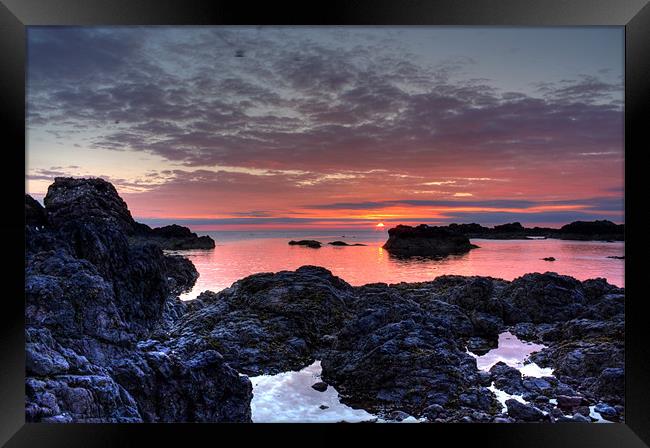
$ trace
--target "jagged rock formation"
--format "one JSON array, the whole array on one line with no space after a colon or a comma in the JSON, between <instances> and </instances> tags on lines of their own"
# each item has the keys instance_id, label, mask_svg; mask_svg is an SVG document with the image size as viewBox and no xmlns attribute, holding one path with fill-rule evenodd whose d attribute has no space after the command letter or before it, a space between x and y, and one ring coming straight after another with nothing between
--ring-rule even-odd
<instances>
[{"instance_id":1,"label":"jagged rock formation","mask_svg":"<svg viewBox=\"0 0 650 448\"><path fill-rule=\"evenodd\" d=\"M61 422L212 421L250 421L251 383L226 364L221 356L213 350L198 352L189 357L180 356L155 345L139 343L168 325L183 309L174 295L193 286L198 274L190 261L165 256L159 247L141 241L137 244L130 240L135 224L128 209L111 184L100 179L79 179L59 178L49 189L44 201L45 209L30 197L26 197L26 419L30 421Z\"/></svg>"}]
</instances>

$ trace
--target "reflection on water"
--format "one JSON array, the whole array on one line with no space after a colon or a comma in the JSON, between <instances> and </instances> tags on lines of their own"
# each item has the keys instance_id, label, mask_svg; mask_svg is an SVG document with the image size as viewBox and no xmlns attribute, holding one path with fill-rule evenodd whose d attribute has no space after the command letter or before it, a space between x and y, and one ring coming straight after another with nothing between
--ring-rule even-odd
<instances>
[{"instance_id":1,"label":"reflection on water","mask_svg":"<svg viewBox=\"0 0 650 448\"><path fill-rule=\"evenodd\" d=\"M340 403L338 393L331 385L323 392L316 391L311 386L320 380L321 368L320 361L316 361L311 365L297 372L285 372L275 375L264 375L250 378L253 386L253 398L251 402L252 422L338 422L342 421L351 422L373 421L377 418L366 411L352 408Z\"/></svg>"},{"instance_id":2,"label":"reflection on water","mask_svg":"<svg viewBox=\"0 0 650 448\"><path fill-rule=\"evenodd\" d=\"M523 396L514 394L510 394L507 392L497 388L493 385L495 384L493 383L487 388L494 393L497 400L501 405L501 411L506 414L507 408L506 401L510 399L514 399L524 404L528 403L523 399Z\"/></svg>"},{"instance_id":3,"label":"reflection on water","mask_svg":"<svg viewBox=\"0 0 650 448\"><path fill-rule=\"evenodd\" d=\"M510 332L502 332L498 338L498 346L481 356L477 356L468 351L468 353L476 358L478 370L489 371L492 366L499 362L503 362L509 366L518 369L524 376L537 377L551 376L554 370L550 368L543 368L532 362L526 363L526 361L532 353L542 350L546 346L538 344L522 341Z\"/></svg>"},{"instance_id":4,"label":"reflection on water","mask_svg":"<svg viewBox=\"0 0 650 448\"><path fill-rule=\"evenodd\" d=\"M293 270L305 264L323 266L354 286L375 282L396 283L401 282L428 281L445 274L490 276L511 280L526 273L552 271L572 276L581 280L598 277L603 277L616 286L624 287L624 260L606 257L624 255L624 242L594 242L553 240L471 240L480 247L462 255L455 255L439 260L421 258L401 259L390 256L382 247L388 235L383 231L373 232L355 232L324 234L290 233L282 234L269 232L264 234L229 232L206 232L215 239L217 247L213 250L178 251L193 261L200 274L195 289L181 298L188 299L193 298L206 289L216 291L229 287L234 281L255 273ZM320 249L287 245L289 239L308 239L316 239L324 243L340 240L350 243L364 243L368 246L330 246L326 244ZM555 262L543 261L544 257L555 257Z\"/></svg>"}]
</instances>

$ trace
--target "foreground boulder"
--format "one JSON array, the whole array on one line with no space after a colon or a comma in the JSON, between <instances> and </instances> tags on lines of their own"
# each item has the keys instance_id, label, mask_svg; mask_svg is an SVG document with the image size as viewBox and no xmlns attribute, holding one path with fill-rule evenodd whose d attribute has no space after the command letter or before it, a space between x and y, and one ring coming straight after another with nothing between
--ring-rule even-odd
<instances>
[{"instance_id":1,"label":"foreground boulder","mask_svg":"<svg viewBox=\"0 0 650 448\"><path fill-rule=\"evenodd\" d=\"M284 271L274 274L256 274L236 282L229 288L217 294L207 292L198 296L202 306L184 316L174 325L171 334L174 350L192 355L211 347L218 350L231 365L241 372L251 375L272 374L290 370L298 370L314 361L314 354L325 344L326 336L335 333L352 314L351 307L353 288L323 268L305 265L294 272Z\"/></svg>"},{"instance_id":2,"label":"foreground boulder","mask_svg":"<svg viewBox=\"0 0 650 448\"><path fill-rule=\"evenodd\" d=\"M426 311L415 302L401 298L395 291L366 288L355 304L358 310L357 317L349 322L337 335L337 341L330 350L325 352L322 362L322 379L336 387L345 403L387 416L391 411L400 410L417 417L424 416L431 405L441 405L450 416L466 407L473 410L477 409L486 412L495 412L498 406L492 394L483 387L475 359L464 352L455 334L450 320L443 314L434 314Z\"/></svg>"},{"instance_id":3,"label":"foreground boulder","mask_svg":"<svg viewBox=\"0 0 650 448\"><path fill-rule=\"evenodd\" d=\"M423 224L415 227L400 225L394 228L388 230L389 238L383 247L390 253L397 256L422 256L441 257L453 254L460 254L465 253L478 246L473 245L465 235L451 231L447 228L439 227L431 227Z\"/></svg>"},{"instance_id":4,"label":"foreground boulder","mask_svg":"<svg viewBox=\"0 0 650 448\"><path fill-rule=\"evenodd\" d=\"M214 349L198 352L189 357L166 352L157 345L140 342L155 334L166 339L164 328L180 317L185 308L174 295L193 286L198 274L188 260L165 256L159 246L131 240L135 224L128 209L111 184L100 179L81 179L59 178L50 188L44 200L45 207L26 196L26 250L25 281L26 303L26 420L33 422L250 421L251 384L246 377L240 377Z\"/></svg>"}]
</instances>

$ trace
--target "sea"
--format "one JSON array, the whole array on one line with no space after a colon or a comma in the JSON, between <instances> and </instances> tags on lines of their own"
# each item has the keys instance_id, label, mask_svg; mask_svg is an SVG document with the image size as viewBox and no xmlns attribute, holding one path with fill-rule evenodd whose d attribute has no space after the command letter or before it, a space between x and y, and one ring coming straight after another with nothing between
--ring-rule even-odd
<instances>
[{"instance_id":1,"label":"sea","mask_svg":"<svg viewBox=\"0 0 650 448\"><path fill-rule=\"evenodd\" d=\"M193 289L180 297L184 300L193 299L205 290L220 291L232 285L235 281L255 273L294 270L303 265L323 266L353 286L379 282L389 283L430 281L441 275L488 276L510 280L532 272L555 272L583 280L600 277L617 286L624 287L624 259L612 258L624 256L624 242L578 241L551 239L502 240L472 239L471 242L480 247L462 255L454 255L440 259L416 257L406 259L395 257L382 248L388 236L384 229L364 231L319 230L283 231L226 231L196 232L200 235L209 235L216 241L215 250L190 250L173 252L187 257L194 263L200 275ZM317 249L288 245L289 240L312 239L322 242L323 246ZM364 244L364 246L333 246L326 244L335 241L343 241L349 244ZM556 261L545 261L552 256Z\"/></svg>"},{"instance_id":2,"label":"sea","mask_svg":"<svg viewBox=\"0 0 650 448\"><path fill-rule=\"evenodd\" d=\"M406 259L394 257L382 248L388 236L385 229L365 231L322 230L246 232L225 231L196 233L210 236L217 242L214 250L174 251L192 260L200 275L193 289L180 297L184 300L191 300L206 290L219 291L231 286L234 282L251 274L295 269L304 265L315 265L324 267L354 286L378 282L389 283L430 281L441 275L487 276L510 280L531 272L556 272L583 280L600 277L617 286L624 287L624 260L612 257L624 257L624 242L573 241L550 239L504 240L471 239L479 247L465 254L436 259L414 257ZM250 377L253 388L252 422L390 422L377 415L347 406L337 390L331 386L324 392L317 392L310 386L321 379L320 359L300 370ZM497 347L482 355L470 354L477 359L477 368L487 371L497 362L502 361L520 371L524 377L553 377L553 370L535 365L528 359L531 353L541 350L544 346L522 341L508 331L499 336ZM492 384L490 388L506 411L505 401L512 398L525 403L523 397L509 394ZM318 249L287 244L291 240L312 239L324 244ZM343 241L364 246L333 246L326 244L333 241ZM590 406L590 416L597 422L607 422ZM401 423L420 422L417 418L410 416ZM542 260L552 256L556 261Z\"/></svg>"}]
</instances>

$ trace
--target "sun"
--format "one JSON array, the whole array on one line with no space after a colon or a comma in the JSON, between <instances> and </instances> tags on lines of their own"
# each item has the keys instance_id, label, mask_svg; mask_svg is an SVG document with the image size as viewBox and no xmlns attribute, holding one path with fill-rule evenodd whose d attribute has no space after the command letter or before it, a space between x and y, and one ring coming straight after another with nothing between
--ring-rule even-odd
<instances>
[{"instance_id":1,"label":"sun","mask_svg":"<svg viewBox=\"0 0 650 448\"><path fill-rule=\"evenodd\" d=\"M376 226L374 227L379 228L384 228L385 226L384 224L380 222L381 223L376 224Z\"/></svg>"}]
</instances>

